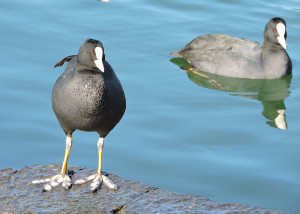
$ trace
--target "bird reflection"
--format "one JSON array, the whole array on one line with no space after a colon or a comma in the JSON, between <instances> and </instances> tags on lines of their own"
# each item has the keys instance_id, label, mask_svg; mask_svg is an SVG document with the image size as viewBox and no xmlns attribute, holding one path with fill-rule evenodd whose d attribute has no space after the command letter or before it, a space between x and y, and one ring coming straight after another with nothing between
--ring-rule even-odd
<instances>
[{"instance_id":1,"label":"bird reflection","mask_svg":"<svg viewBox=\"0 0 300 214\"><path fill-rule=\"evenodd\" d=\"M189 64L182 58L174 58L170 60L170 61L179 66L183 70L187 72L189 79L198 85L207 88L222 91L233 92L229 95L237 96L260 101L263 107L262 115L267 119L266 123L272 127L285 130L287 127L286 117L285 113L286 109L284 101L290 94L289 89L292 78L292 74L287 76L279 79L268 80L268 79L261 80L245 79L226 77L208 73L200 71L196 69Z\"/></svg>"}]
</instances>

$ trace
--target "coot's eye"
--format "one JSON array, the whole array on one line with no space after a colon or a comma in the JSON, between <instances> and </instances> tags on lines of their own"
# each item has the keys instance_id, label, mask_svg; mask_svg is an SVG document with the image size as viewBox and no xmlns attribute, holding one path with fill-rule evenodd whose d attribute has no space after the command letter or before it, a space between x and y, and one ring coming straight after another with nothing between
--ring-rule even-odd
<instances>
[{"instance_id":1,"label":"coot's eye","mask_svg":"<svg viewBox=\"0 0 300 214\"><path fill-rule=\"evenodd\" d=\"M89 54L92 55L94 53L91 51L89 51Z\"/></svg>"},{"instance_id":2,"label":"coot's eye","mask_svg":"<svg viewBox=\"0 0 300 214\"><path fill-rule=\"evenodd\" d=\"M275 28L271 29L274 31L272 32L275 32Z\"/></svg>"}]
</instances>

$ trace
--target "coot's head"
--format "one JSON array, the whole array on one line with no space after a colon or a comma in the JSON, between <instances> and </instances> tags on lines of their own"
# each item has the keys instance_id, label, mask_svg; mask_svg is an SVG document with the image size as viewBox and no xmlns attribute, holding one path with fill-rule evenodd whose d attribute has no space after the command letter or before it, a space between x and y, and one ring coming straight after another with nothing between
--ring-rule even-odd
<instances>
[{"instance_id":1,"label":"coot's head","mask_svg":"<svg viewBox=\"0 0 300 214\"><path fill-rule=\"evenodd\" d=\"M282 18L276 17L274 18L272 18L267 24L264 31L264 35L265 43L269 41L279 48L283 48L286 49L286 39L287 35L286 30L286 23Z\"/></svg>"},{"instance_id":2,"label":"coot's head","mask_svg":"<svg viewBox=\"0 0 300 214\"><path fill-rule=\"evenodd\" d=\"M97 69L101 71L102 72L104 72L104 66L105 58L104 49L102 44L100 41L92 39L87 39L81 46L78 52L78 63L83 66L84 66L88 69Z\"/></svg>"}]
</instances>

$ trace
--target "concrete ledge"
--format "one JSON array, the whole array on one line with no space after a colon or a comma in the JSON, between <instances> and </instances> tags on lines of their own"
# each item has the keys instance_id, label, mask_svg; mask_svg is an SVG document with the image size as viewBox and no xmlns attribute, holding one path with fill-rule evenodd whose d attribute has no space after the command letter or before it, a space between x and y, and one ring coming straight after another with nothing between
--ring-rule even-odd
<instances>
[{"instance_id":1,"label":"concrete ledge","mask_svg":"<svg viewBox=\"0 0 300 214\"><path fill-rule=\"evenodd\" d=\"M89 192L89 187L90 183L81 185L73 185L70 190L66 190L59 186L55 188L50 192L43 193L41 190L43 185L35 185L27 183L33 180L52 176L60 172L61 164L49 164L51 165L28 166L15 170L10 168L0 170L0 213L223 213L271 213L278 214L283 212L273 211L244 205L223 203L218 203L203 197L189 195L176 193L160 189L136 182L124 179L112 174L107 175L121 188L114 191L106 189L104 185L101 190L96 193ZM69 167L69 169L74 171L73 179L84 177L92 174L96 171L87 168L83 169L79 167Z\"/></svg>"}]
</instances>

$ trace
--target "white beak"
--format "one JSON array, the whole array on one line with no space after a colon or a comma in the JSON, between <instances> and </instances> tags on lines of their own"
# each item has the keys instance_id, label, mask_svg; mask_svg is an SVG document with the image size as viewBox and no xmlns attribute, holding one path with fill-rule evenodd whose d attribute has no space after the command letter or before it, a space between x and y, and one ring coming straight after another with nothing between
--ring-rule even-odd
<instances>
[{"instance_id":1,"label":"white beak","mask_svg":"<svg viewBox=\"0 0 300 214\"><path fill-rule=\"evenodd\" d=\"M104 66L102 61L103 53L103 49L100 47L96 47L95 50L97 60L94 60L95 63L99 70L104 73Z\"/></svg>"},{"instance_id":2,"label":"white beak","mask_svg":"<svg viewBox=\"0 0 300 214\"><path fill-rule=\"evenodd\" d=\"M286 49L285 33L285 25L282 23L278 23L276 26L277 31L279 35L277 38L278 42L281 44L284 49Z\"/></svg>"}]
</instances>

